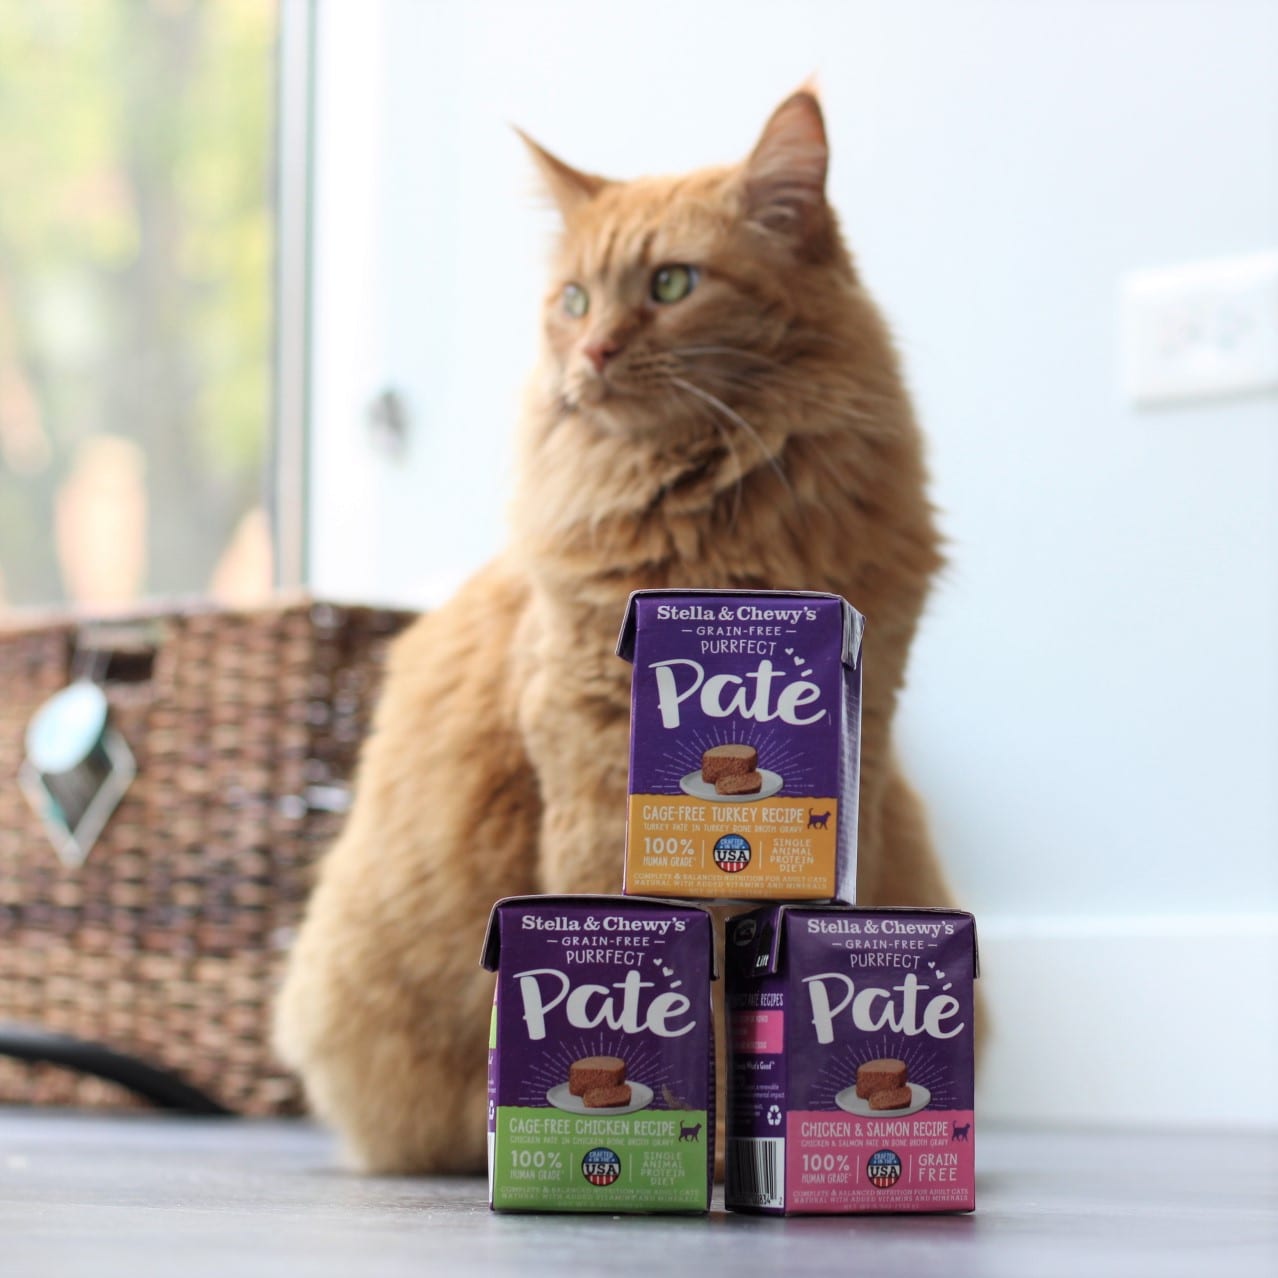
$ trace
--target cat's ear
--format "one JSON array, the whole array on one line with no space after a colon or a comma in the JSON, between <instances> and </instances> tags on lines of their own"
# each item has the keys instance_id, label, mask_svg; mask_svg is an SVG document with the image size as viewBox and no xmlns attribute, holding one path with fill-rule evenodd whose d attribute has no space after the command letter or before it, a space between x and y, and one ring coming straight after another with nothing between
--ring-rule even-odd
<instances>
[{"instance_id":1,"label":"cat's ear","mask_svg":"<svg viewBox=\"0 0 1278 1278\"><path fill-rule=\"evenodd\" d=\"M771 116L743 169L747 218L770 231L811 249L828 239L832 223L824 196L829 154L821 107L814 92L807 86L783 102Z\"/></svg>"},{"instance_id":2,"label":"cat's ear","mask_svg":"<svg viewBox=\"0 0 1278 1278\"><path fill-rule=\"evenodd\" d=\"M521 129L514 125L515 131L528 148L536 164L546 189L563 216L567 218L607 186L609 181L602 177L576 170L545 149Z\"/></svg>"}]
</instances>

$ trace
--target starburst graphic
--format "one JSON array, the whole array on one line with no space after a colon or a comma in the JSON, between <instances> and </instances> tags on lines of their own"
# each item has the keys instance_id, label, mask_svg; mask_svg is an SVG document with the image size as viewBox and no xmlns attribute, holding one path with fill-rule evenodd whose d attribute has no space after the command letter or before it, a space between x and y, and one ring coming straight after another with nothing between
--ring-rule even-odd
<instances>
[{"instance_id":1,"label":"starburst graphic","mask_svg":"<svg viewBox=\"0 0 1278 1278\"><path fill-rule=\"evenodd\" d=\"M809 752L797 747L787 731L773 731L768 724L743 724L735 722L680 735L668 743L668 749L662 760L652 768L652 778L664 792L678 793L682 779L690 773L700 773L704 752L716 746L737 744L753 746L757 753L760 766L783 777L781 796L792 793L806 794L811 787L812 769Z\"/></svg>"},{"instance_id":2,"label":"starburst graphic","mask_svg":"<svg viewBox=\"0 0 1278 1278\"><path fill-rule=\"evenodd\" d=\"M643 1083L662 1096L667 1086L674 1095L681 1090L684 1080L670 1076L669 1064L658 1049L621 1034L600 1032L594 1036L558 1042L548 1048L521 1077L515 1105L544 1108L549 1090L568 1082L570 1068L576 1061L589 1056L615 1056L626 1063L627 1081Z\"/></svg>"},{"instance_id":3,"label":"starburst graphic","mask_svg":"<svg viewBox=\"0 0 1278 1278\"><path fill-rule=\"evenodd\" d=\"M811 1102L816 1109L836 1109L835 1096L856 1082L857 1068L868 1061L885 1058L894 1058L904 1061L907 1067L909 1081L926 1088L931 1095L930 1108L941 1110L958 1108L954 1075L925 1044L905 1041L883 1033L876 1038L867 1038L831 1054L815 1075L810 1094ZM884 1119L892 1116L890 1111L882 1111Z\"/></svg>"}]
</instances>

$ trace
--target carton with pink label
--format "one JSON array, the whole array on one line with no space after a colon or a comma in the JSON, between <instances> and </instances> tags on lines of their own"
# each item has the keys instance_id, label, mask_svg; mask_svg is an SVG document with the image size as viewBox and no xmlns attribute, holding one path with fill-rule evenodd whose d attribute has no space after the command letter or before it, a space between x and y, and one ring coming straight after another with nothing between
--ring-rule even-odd
<instances>
[{"instance_id":1,"label":"carton with pink label","mask_svg":"<svg viewBox=\"0 0 1278 1278\"><path fill-rule=\"evenodd\" d=\"M726 1204L732 1210L781 1214L969 1211L974 1209L973 982L979 968L973 916L957 910L770 905L728 922L726 974L728 1068Z\"/></svg>"}]
</instances>

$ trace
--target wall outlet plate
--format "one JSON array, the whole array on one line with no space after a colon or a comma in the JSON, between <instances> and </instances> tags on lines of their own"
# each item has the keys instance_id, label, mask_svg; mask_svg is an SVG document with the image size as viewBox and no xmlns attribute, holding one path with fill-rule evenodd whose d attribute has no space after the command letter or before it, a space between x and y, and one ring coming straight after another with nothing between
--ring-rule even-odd
<instances>
[{"instance_id":1,"label":"wall outlet plate","mask_svg":"<svg viewBox=\"0 0 1278 1278\"><path fill-rule=\"evenodd\" d=\"M1240 257L1200 262L1160 269L1135 271L1122 278L1120 289L1120 334L1124 391L1127 399L1138 404L1154 404L1278 390L1278 251Z\"/></svg>"}]
</instances>

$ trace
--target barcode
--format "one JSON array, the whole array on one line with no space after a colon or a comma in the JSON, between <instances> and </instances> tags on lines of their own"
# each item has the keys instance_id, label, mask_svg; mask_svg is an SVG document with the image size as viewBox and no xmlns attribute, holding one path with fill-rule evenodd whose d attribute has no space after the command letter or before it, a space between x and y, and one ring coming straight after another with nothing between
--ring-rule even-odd
<instances>
[{"instance_id":1,"label":"barcode","mask_svg":"<svg viewBox=\"0 0 1278 1278\"><path fill-rule=\"evenodd\" d=\"M726 1172L726 1202L731 1205L774 1207L784 1207L784 1139L779 1138L736 1139L729 1142Z\"/></svg>"}]
</instances>

